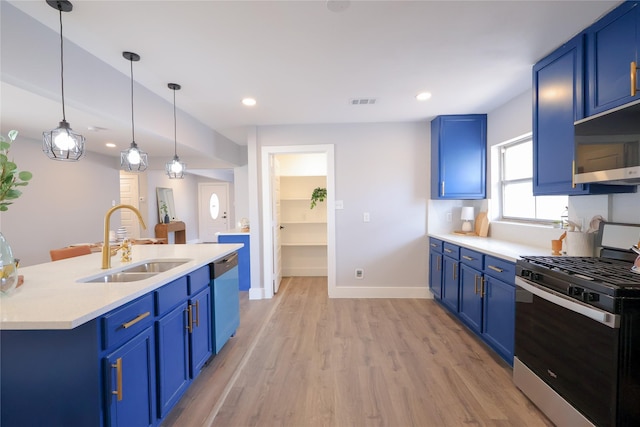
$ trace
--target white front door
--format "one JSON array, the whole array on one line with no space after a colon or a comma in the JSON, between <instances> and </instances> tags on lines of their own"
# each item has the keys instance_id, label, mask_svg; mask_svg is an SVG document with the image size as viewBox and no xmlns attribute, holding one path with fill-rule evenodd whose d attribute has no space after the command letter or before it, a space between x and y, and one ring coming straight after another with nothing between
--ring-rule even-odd
<instances>
[{"instance_id":1,"label":"white front door","mask_svg":"<svg viewBox=\"0 0 640 427\"><path fill-rule=\"evenodd\" d=\"M122 171L120 174L120 203L134 206L135 208L139 208L139 182L138 175L133 173L129 173ZM120 209L119 212L121 216L121 226L127 228L127 237L134 239L140 238L140 225L136 214L132 211L128 209Z\"/></svg>"},{"instance_id":2,"label":"white front door","mask_svg":"<svg viewBox=\"0 0 640 427\"><path fill-rule=\"evenodd\" d=\"M229 230L230 223L228 201L229 187L227 183L198 183L199 197L199 215L199 240L202 242L216 242L217 238L216 233Z\"/></svg>"},{"instance_id":3,"label":"white front door","mask_svg":"<svg viewBox=\"0 0 640 427\"><path fill-rule=\"evenodd\" d=\"M280 171L278 159L274 156L272 156L272 170L271 174L272 180L272 216L273 220L272 227L273 251L273 287L274 294L278 292L282 277L282 261L281 240L280 205Z\"/></svg>"}]
</instances>

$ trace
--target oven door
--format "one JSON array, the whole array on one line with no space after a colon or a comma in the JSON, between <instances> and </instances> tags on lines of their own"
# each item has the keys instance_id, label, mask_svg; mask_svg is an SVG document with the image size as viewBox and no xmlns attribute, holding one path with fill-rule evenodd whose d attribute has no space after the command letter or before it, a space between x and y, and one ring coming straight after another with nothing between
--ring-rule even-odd
<instances>
[{"instance_id":1,"label":"oven door","mask_svg":"<svg viewBox=\"0 0 640 427\"><path fill-rule=\"evenodd\" d=\"M516 304L515 357L574 408L594 424L600 426L612 426L616 424L618 343L619 339L619 316L592 307L521 278L516 277Z\"/></svg>"}]
</instances>

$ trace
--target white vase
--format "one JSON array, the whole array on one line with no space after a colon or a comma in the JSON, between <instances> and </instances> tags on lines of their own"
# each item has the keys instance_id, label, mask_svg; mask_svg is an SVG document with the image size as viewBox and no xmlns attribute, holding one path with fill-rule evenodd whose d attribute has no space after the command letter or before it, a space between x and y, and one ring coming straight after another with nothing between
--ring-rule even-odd
<instances>
[{"instance_id":1,"label":"white vase","mask_svg":"<svg viewBox=\"0 0 640 427\"><path fill-rule=\"evenodd\" d=\"M14 257L10 246L1 232L0 233L0 269L1 273L0 280L0 292L4 294L9 293L15 289L18 283L18 273Z\"/></svg>"}]
</instances>

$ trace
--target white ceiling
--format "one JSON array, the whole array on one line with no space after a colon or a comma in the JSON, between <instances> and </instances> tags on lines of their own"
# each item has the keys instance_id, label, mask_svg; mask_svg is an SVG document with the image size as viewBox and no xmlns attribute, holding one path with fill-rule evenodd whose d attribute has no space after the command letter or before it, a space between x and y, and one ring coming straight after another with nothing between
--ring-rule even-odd
<instances>
[{"instance_id":1,"label":"white ceiling","mask_svg":"<svg viewBox=\"0 0 640 427\"><path fill-rule=\"evenodd\" d=\"M63 14L64 37L98 59L105 71L91 71L92 79L100 78L100 89L88 100L79 91L74 71L85 66L76 54L65 60L65 82L67 118L73 128L87 136L89 150L114 155L131 143L130 63L122 57L122 50L139 53L141 61L134 64L134 81L162 99L162 117L147 119L144 112L152 109L153 96L136 101L136 142L151 155L170 156L173 152L172 92L166 86L170 81L183 85L176 98L179 109L240 145L245 145L248 127L285 124L427 121L439 114L486 113L531 87L531 68L534 63L620 3L616 1L428 1L306 1L121 1L75 0L73 12ZM50 69L48 81L35 84L19 77L15 70L4 73L12 58L2 57L2 131L17 127L24 134L38 138L42 131L55 127L61 118L59 68L59 13L43 1L4 1L36 19L33 23L50 33L46 40L34 42L28 32L14 35L2 28L2 50L26 43L20 55L34 55L33 64ZM183 142L179 131L186 119L178 117L178 151L182 158L218 156ZM375 105L349 105L350 98L376 98ZM426 102L416 102L415 95L421 91L430 91L434 96ZM251 109L239 103L246 96L256 97L258 104ZM102 147L107 139L118 143L117 150ZM86 130L93 125L108 129L100 132ZM331 11L328 5L344 8L339 12ZM15 13L15 9L3 8L3 13ZM43 52L35 52L34 46L43 46ZM106 99L117 96L120 102ZM212 167L225 167L214 162Z\"/></svg>"}]
</instances>

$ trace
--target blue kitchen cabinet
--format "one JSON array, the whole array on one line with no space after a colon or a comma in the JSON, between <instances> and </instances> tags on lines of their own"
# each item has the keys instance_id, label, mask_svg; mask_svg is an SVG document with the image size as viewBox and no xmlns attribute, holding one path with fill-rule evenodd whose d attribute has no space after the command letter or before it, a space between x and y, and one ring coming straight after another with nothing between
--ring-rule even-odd
<instances>
[{"instance_id":1,"label":"blue kitchen cabinet","mask_svg":"<svg viewBox=\"0 0 640 427\"><path fill-rule=\"evenodd\" d=\"M213 354L213 316L211 301L211 291L208 286L190 299L189 302L192 317L191 332L189 338L190 358L189 362L191 377L196 378L205 364Z\"/></svg>"},{"instance_id":2,"label":"blue kitchen cabinet","mask_svg":"<svg viewBox=\"0 0 640 427\"><path fill-rule=\"evenodd\" d=\"M482 272L462 262L460 266L460 293L459 316L462 321L475 333L480 334L482 329Z\"/></svg>"},{"instance_id":3,"label":"blue kitchen cabinet","mask_svg":"<svg viewBox=\"0 0 640 427\"><path fill-rule=\"evenodd\" d=\"M474 115L451 115L439 116L431 121L431 199L486 199L486 146L487 118L486 114L476 114Z\"/></svg>"},{"instance_id":4,"label":"blue kitchen cabinet","mask_svg":"<svg viewBox=\"0 0 640 427\"><path fill-rule=\"evenodd\" d=\"M149 326L141 333L116 350L105 357L105 367L108 386L106 394L108 400L107 425L111 427L147 427L156 425L155 404L155 355L154 348L153 327Z\"/></svg>"},{"instance_id":5,"label":"blue kitchen cabinet","mask_svg":"<svg viewBox=\"0 0 640 427\"><path fill-rule=\"evenodd\" d=\"M483 320L482 335L485 340L504 360L513 366L515 323L515 264L492 256L485 256L484 264L483 307Z\"/></svg>"},{"instance_id":6,"label":"blue kitchen cabinet","mask_svg":"<svg viewBox=\"0 0 640 427\"><path fill-rule=\"evenodd\" d=\"M631 90L630 62L638 62L638 51L640 47L640 7L637 1L627 1L588 28L587 33L587 79L589 83L587 87L587 116L599 113L635 100L640 99L640 90L633 96ZM638 78L637 71L634 78Z\"/></svg>"},{"instance_id":7,"label":"blue kitchen cabinet","mask_svg":"<svg viewBox=\"0 0 640 427\"><path fill-rule=\"evenodd\" d=\"M429 243L429 288L435 299L441 299L442 295L443 275L442 267L443 261L442 251L443 243L441 240L430 238Z\"/></svg>"},{"instance_id":8,"label":"blue kitchen cabinet","mask_svg":"<svg viewBox=\"0 0 640 427\"><path fill-rule=\"evenodd\" d=\"M238 261L239 273L239 291L248 291L251 287L250 264L250 235L247 233L238 233L222 234L222 233L218 235L218 243L241 243L245 245L238 250L239 262Z\"/></svg>"},{"instance_id":9,"label":"blue kitchen cabinet","mask_svg":"<svg viewBox=\"0 0 640 427\"><path fill-rule=\"evenodd\" d=\"M574 122L584 117L583 81L584 49L584 34L580 34L533 66L533 192L534 196L551 195L577 195L631 192L635 190L635 186L627 186L592 184L581 184L573 185L574 163Z\"/></svg>"},{"instance_id":10,"label":"blue kitchen cabinet","mask_svg":"<svg viewBox=\"0 0 640 427\"><path fill-rule=\"evenodd\" d=\"M459 282L458 284L459 264L458 260L460 248L458 246L445 242L443 250L443 275L442 302L454 313L458 312L459 307Z\"/></svg>"}]
</instances>

